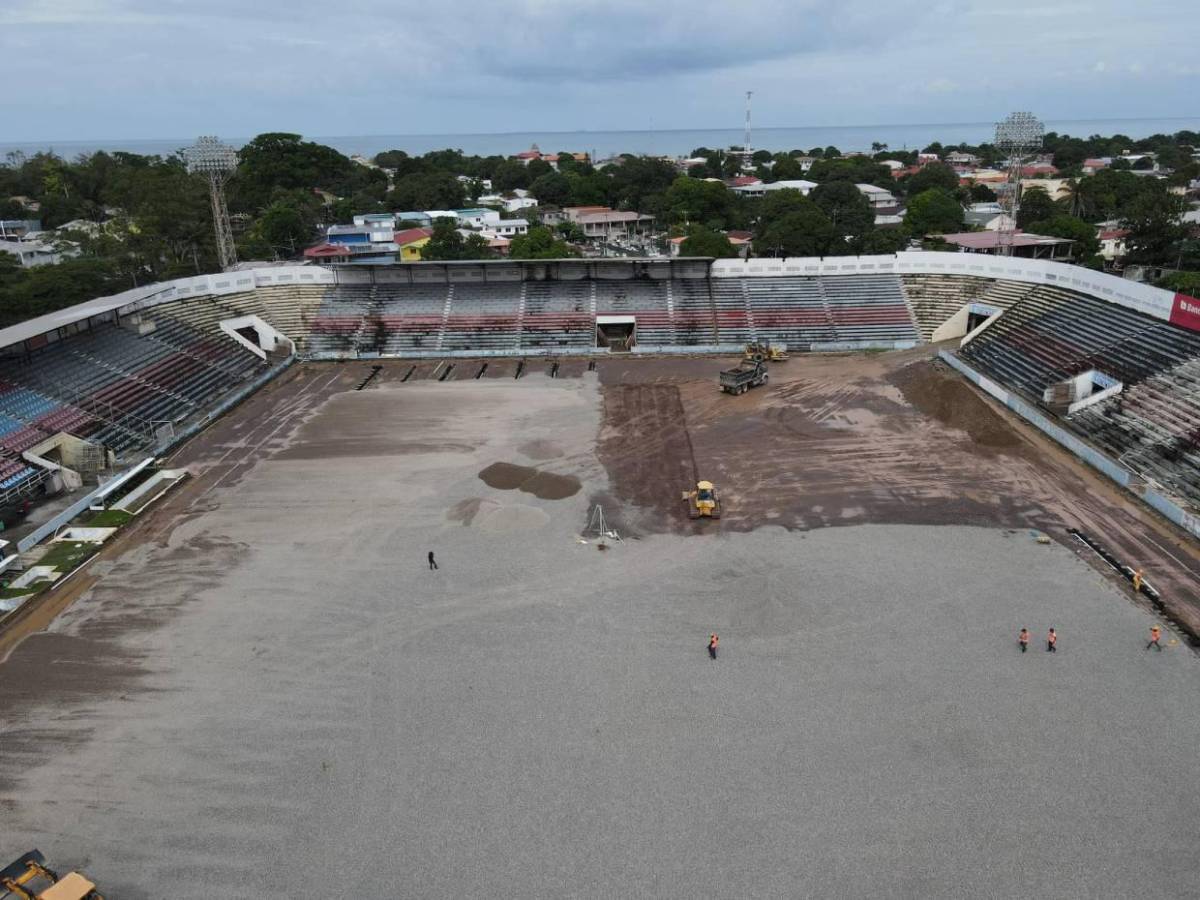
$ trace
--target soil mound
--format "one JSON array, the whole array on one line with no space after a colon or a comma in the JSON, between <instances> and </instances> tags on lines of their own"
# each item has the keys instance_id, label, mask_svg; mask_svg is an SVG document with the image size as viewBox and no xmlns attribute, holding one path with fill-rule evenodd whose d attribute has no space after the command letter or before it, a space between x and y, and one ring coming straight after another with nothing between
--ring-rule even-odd
<instances>
[{"instance_id":1,"label":"soil mound","mask_svg":"<svg viewBox=\"0 0 1200 900\"><path fill-rule=\"evenodd\" d=\"M966 432L976 445L997 450L1015 449L1022 446L1022 441L1010 423L995 411L958 376L941 371L927 361L909 365L897 371L891 379L901 391L907 401L920 411L953 428Z\"/></svg>"}]
</instances>

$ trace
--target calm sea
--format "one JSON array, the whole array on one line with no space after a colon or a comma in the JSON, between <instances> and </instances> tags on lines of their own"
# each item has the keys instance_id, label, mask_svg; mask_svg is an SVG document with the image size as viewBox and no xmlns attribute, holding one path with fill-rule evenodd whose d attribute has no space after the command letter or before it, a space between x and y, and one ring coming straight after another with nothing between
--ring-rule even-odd
<instances>
[{"instance_id":1,"label":"calm sea","mask_svg":"<svg viewBox=\"0 0 1200 900\"><path fill-rule=\"evenodd\" d=\"M719 148L740 145L744 137L739 129L711 129L707 130L681 130L530 132L469 134L326 136L310 137L344 153L371 156L386 149L401 149L415 155L438 149L456 148L473 155L510 155L536 144L544 151L587 151L599 159L621 153L682 156L699 147ZM835 146L843 151L869 150L875 141L894 149L922 148L933 142L977 144L991 139L995 123L970 123L762 128L753 131L753 147L775 151ZM1185 130L1200 131L1200 116L1152 119L1048 120L1046 130L1078 136L1123 134L1133 138ZM31 154L48 149L68 158L101 150L167 155L193 142L186 138L146 140L49 141L0 144L0 158L13 150ZM239 146L247 139L222 136L228 143Z\"/></svg>"}]
</instances>

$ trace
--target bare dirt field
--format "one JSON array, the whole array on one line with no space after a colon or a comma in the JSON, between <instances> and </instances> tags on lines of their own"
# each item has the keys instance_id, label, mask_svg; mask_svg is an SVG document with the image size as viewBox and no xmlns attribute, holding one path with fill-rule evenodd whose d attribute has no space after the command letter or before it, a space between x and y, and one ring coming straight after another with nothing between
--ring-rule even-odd
<instances>
[{"instance_id":1,"label":"bare dirt field","mask_svg":"<svg viewBox=\"0 0 1200 900\"><path fill-rule=\"evenodd\" d=\"M1200 662L1170 628L1164 653L1143 649L1153 615L1064 531L1079 526L1139 565L1184 619L1197 609L1195 550L1162 522L917 353L800 358L772 368L771 385L735 399L716 392L717 359L658 359L552 364L458 362L443 382L436 363L386 363L362 392L369 365L299 366L179 451L171 462L194 476L100 555L26 637L0 666L0 851L13 856L36 845L62 867L83 867L112 898L621 896L1176 897L1193 893L1200 799L1189 774L1200 742ZM716 481L726 506L720 522L689 522L678 494L698 477ZM626 539L603 552L578 538L597 499ZM1025 624L1035 633L1030 654L1016 652L1015 631ZM1052 624L1062 635L1059 653L1045 653L1040 639ZM723 638L716 662L703 651L710 630Z\"/></svg>"}]
</instances>

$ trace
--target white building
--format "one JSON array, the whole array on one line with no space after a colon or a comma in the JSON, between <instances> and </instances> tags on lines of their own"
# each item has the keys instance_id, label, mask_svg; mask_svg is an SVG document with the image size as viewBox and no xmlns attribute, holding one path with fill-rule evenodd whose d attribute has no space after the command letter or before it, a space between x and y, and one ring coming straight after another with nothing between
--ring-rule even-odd
<instances>
[{"instance_id":1,"label":"white building","mask_svg":"<svg viewBox=\"0 0 1200 900\"><path fill-rule=\"evenodd\" d=\"M499 219L488 222L480 231L485 237L494 238L509 238L528 233L529 222L524 219Z\"/></svg>"},{"instance_id":2,"label":"white building","mask_svg":"<svg viewBox=\"0 0 1200 900\"><path fill-rule=\"evenodd\" d=\"M770 183L759 183L734 187L733 191L746 197L761 197L770 192L781 190L795 190L806 196L816 187L817 183L806 180L784 180Z\"/></svg>"},{"instance_id":3,"label":"white building","mask_svg":"<svg viewBox=\"0 0 1200 900\"><path fill-rule=\"evenodd\" d=\"M898 206L897 198L889 190L869 184L861 183L856 185L857 189L867 198L871 205L872 209L891 209Z\"/></svg>"},{"instance_id":4,"label":"white building","mask_svg":"<svg viewBox=\"0 0 1200 900\"><path fill-rule=\"evenodd\" d=\"M500 221L501 215L497 210L481 207L455 210L452 214L457 220L460 225L478 229L494 225Z\"/></svg>"},{"instance_id":5,"label":"white building","mask_svg":"<svg viewBox=\"0 0 1200 900\"><path fill-rule=\"evenodd\" d=\"M52 265L80 255L79 246L61 240L52 244L36 240L23 240L21 241L0 241L0 251L17 257L21 267L28 268L43 265Z\"/></svg>"}]
</instances>

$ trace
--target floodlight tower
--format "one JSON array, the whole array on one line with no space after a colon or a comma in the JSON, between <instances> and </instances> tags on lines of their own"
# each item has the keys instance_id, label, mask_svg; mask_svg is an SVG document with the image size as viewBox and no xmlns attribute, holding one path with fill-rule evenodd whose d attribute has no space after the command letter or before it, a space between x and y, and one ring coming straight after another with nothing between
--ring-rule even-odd
<instances>
[{"instance_id":1,"label":"floodlight tower","mask_svg":"<svg viewBox=\"0 0 1200 900\"><path fill-rule=\"evenodd\" d=\"M752 156L751 141L751 105L752 91L747 91L745 95L746 99L745 124L744 141L744 166L750 166Z\"/></svg>"},{"instance_id":2,"label":"floodlight tower","mask_svg":"<svg viewBox=\"0 0 1200 900\"><path fill-rule=\"evenodd\" d=\"M188 172L204 175L209 181L212 211L219 262L223 271L229 271L237 262L236 249L225 196L225 186L238 164L238 156L233 147L220 143L216 136L203 136L198 138L196 144L184 151Z\"/></svg>"},{"instance_id":3,"label":"floodlight tower","mask_svg":"<svg viewBox=\"0 0 1200 900\"><path fill-rule=\"evenodd\" d=\"M1014 112L996 126L994 143L998 149L1006 153L1009 189L1004 201L1011 221L999 231L998 248L1000 255L1011 255L1017 216L1020 208L1021 180L1025 161L1042 146L1045 126L1030 112Z\"/></svg>"}]
</instances>

